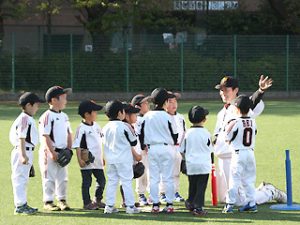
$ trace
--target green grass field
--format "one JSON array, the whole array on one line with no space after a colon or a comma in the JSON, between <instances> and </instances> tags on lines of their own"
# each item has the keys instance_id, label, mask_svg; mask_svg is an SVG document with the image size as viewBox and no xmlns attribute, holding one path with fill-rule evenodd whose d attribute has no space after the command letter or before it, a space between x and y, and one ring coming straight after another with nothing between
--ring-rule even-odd
<instances>
[{"instance_id":1,"label":"green grass field","mask_svg":"<svg viewBox=\"0 0 300 225\"><path fill-rule=\"evenodd\" d=\"M209 213L207 217L203 218L197 218L188 213L184 208L183 204L175 204L176 213L172 215L153 215L149 213L143 213L136 215L126 215L123 209L119 214L109 215L103 214L103 210L91 211L87 211L81 210L82 206L81 191L81 177L77 161L74 157L69 167L69 182L68 199L70 206L75 210L68 212L62 212L50 213L42 211L42 193L41 180L38 168L38 151L35 151L35 159L34 163L37 173L35 178L30 179L28 190L28 200L29 204L39 208L40 212L33 216L13 216L14 206L10 176L11 172L10 167L10 154L12 147L8 140L8 135L9 129L13 121L21 111L14 103L0 103L0 122L1 130L0 135L1 157L0 172L1 187L0 204L0 224L14 225L59 224L69 225L74 224L78 225L97 224L154 224L190 224L200 222L206 222L210 224L283 224L299 224L300 220L300 211L287 212L281 211L273 211L269 209L270 203L259 207L259 212L256 214L242 214L236 213L232 215L227 215L221 214L222 204L217 207L212 207L210 200L210 187L209 185L206 194L206 206ZM263 180L273 183L281 189L285 190L285 149L291 149L293 184L293 198L294 202L300 202L300 169L296 166L300 166L300 101L266 101L266 107L264 113L257 119L258 131L255 150L257 163L257 186ZM185 115L189 108L193 105L199 104L207 108L210 112L207 123L207 127L212 133L216 120L216 114L222 107L220 101L203 101L199 102L180 102L179 111ZM69 116L71 121L73 132L81 120L77 113L77 103L70 103L65 111ZM187 198L187 177L181 175L181 188L180 193ZM103 127L107 120L102 111L98 117L99 124ZM38 118L45 109L45 104L35 117ZM118 193L117 206L120 206L120 197Z\"/></svg>"}]
</instances>

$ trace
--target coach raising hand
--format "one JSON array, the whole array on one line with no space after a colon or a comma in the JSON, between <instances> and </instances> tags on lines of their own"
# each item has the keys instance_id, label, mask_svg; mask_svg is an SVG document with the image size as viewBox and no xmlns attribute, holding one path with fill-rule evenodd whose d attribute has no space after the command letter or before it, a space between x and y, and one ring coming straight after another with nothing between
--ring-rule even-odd
<instances>
[{"instance_id":1,"label":"coach raising hand","mask_svg":"<svg viewBox=\"0 0 300 225\"><path fill-rule=\"evenodd\" d=\"M238 80L230 76L225 75L222 79L219 84L214 87L219 90L219 93L223 102L224 102L224 106L218 114L217 117L217 121L214 133L215 138L214 145L214 152L218 159L218 168L217 177L218 191L218 195L220 202L225 202L225 197L229 186L229 174L231 159L231 152L228 143L229 142L225 142L225 127L228 123L230 121L236 117L236 114L234 113L235 107L231 104L238 94L239 90ZM273 80L267 76L261 75L259 82L259 89L255 92L249 97L253 103L250 111L248 116L254 117L258 116L262 112L264 108L264 104L262 100L264 93L268 88L272 86ZM240 196L240 204L243 205L243 196Z\"/></svg>"}]
</instances>

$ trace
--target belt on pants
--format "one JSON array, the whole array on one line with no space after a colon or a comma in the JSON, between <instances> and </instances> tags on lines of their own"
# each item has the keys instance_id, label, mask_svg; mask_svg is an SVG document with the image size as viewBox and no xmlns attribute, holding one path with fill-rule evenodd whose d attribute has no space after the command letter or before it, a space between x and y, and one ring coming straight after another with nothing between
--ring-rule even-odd
<instances>
[{"instance_id":1,"label":"belt on pants","mask_svg":"<svg viewBox=\"0 0 300 225\"><path fill-rule=\"evenodd\" d=\"M254 151L254 149L250 148L252 149L237 149L236 148L235 153L239 153L240 150L250 150Z\"/></svg>"},{"instance_id":2,"label":"belt on pants","mask_svg":"<svg viewBox=\"0 0 300 225\"><path fill-rule=\"evenodd\" d=\"M25 147L25 150L28 151L34 151L34 147ZM15 149L18 149L18 147L15 147Z\"/></svg>"},{"instance_id":3,"label":"belt on pants","mask_svg":"<svg viewBox=\"0 0 300 225\"><path fill-rule=\"evenodd\" d=\"M150 146L159 145L163 145L168 146L168 144L166 143L158 143L156 144L147 144L149 150L150 148Z\"/></svg>"}]
</instances>

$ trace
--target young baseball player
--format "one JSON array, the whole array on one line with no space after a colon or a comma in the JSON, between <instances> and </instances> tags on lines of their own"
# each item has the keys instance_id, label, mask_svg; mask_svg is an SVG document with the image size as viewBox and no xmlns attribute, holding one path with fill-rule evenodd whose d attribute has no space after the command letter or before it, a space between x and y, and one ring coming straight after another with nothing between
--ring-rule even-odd
<instances>
[{"instance_id":1,"label":"young baseball player","mask_svg":"<svg viewBox=\"0 0 300 225\"><path fill-rule=\"evenodd\" d=\"M149 110L149 96L146 96L142 94L138 94L132 98L131 103L136 108L140 109L139 113L137 117L137 121L134 123L134 127L135 131L138 136L138 143L136 147L135 148L137 152L141 152L141 157L142 157L141 161L144 165L145 167L144 174L140 177L136 179L136 192L138 193L139 197L139 202L140 206L143 206L148 205L148 201L145 195L146 191L149 190L149 166L148 159L147 146L141 143L140 139L144 139L141 135L141 126L143 122L144 118L144 116Z\"/></svg>"},{"instance_id":2,"label":"young baseball player","mask_svg":"<svg viewBox=\"0 0 300 225\"><path fill-rule=\"evenodd\" d=\"M168 105L169 99L172 95L169 94L166 89L160 88L156 88L151 95L155 108L154 110L147 113L144 118L142 126L141 133L144 138L142 142L148 146L149 171L150 175L150 196L153 203L152 213L159 213L159 184L161 177L166 186L166 206L163 211L171 214L174 210L173 205L174 193L174 188L173 169L174 165L173 154L173 147L177 142L178 135L175 124L173 123L170 115L166 112Z\"/></svg>"},{"instance_id":3,"label":"young baseball player","mask_svg":"<svg viewBox=\"0 0 300 225\"><path fill-rule=\"evenodd\" d=\"M238 210L241 212L257 212L257 208L255 200L255 190L256 170L256 166L254 153L255 141L255 137L257 132L256 127L255 119L249 117L248 114L252 104L251 100L247 96L241 95L235 99L234 104L239 117L229 123L226 129L226 141L229 142L232 158L230 168L229 189L226 198L226 204L222 212L225 213L233 213L233 208L237 201L237 198L240 185L244 187L247 203Z\"/></svg>"},{"instance_id":4,"label":"young baseball player","mask_svg":"<svg viewBox=\"0 0 300 225\"><path fill-rule=\"evenodd\" d=\"M67 203L67 184L68 182L67 167L61 167L57 162L59 152L66 148L72 148L72 139L70 123L67 114L61 111L66 107L67 101L67 94L71 92L71 89L64 89L59 86L53 86L47 90L45 98L49 105L49 109L43 113L39 120L39 131L41 143L39 153L39 162L42 179L44 209L49 211L70 210L70 208ZM56 206L54 203L54 198L55 194L58 201Z\"/></svg>"},{"instance_id":5,"label":"young baseball player","mask_svg":"<svg viewBox=\"0 0 300 225\"><path fill-rule=\"evenodd\" d=\"M191 128L185 134L183 142L180 149L185 157L187 172L189 183L189 191L188 198L186 201L186 205L189 210L196 216L204 216L208 213L203 208L205 201L205 192L207 185L209 174L212 168L211 163L212 144L211 140L211 136L207 129L204 128L204 124L206 121L206 117L208 114L207 110L199 106L195 106L190 109L188 114L190 122L193 124Z\"/></svg>"},{"instance_id":6,"label":"young baseball player","mask_svg":"<svg viewBox=\"0 0 300 225\"><path fill-rule=\"evenodd\" d=\"M97 112L104 108L91 100L86 100L81 102L78 108L78 113L83 119L77 130L73 145L73 148L76 148L77 157L79 165L81 169L82 183L82 188L83 208L89 210L95 210L99 208L104 208L105 204L101 201L103 198L103 193L105 186L105 182L106 182L103 170L102 145L101 130L100 126L96 122L97 116ZM95 197L94 201L91 200L89 190L91 186L92 182L92 175L96 178L96 182ZM93 162L87 161L89 162L84 161L81 156L82 153L86 148L93 157Z\"/></svg>"},{"instance_id":7,"label":"young baseball player","mask_svg":"<svg viewBox=\"0 0 300 225\"><path fill-rule=\"evenodd\" d=\"M224 102L224 106L217 116L217 121L214 134L215 138L214 143L214 152L218 159L217 177L218 191L218 198L221 202L225 202L227 191L229 187L229 175L231 159L232 155L228 144L225 140L226 133L225 132L225 127L231 119L236 118L235 107L231 103L237 96L239 91L239 87L238 80L230 76L225 76L221 81L215 88L218 89L222 100ZM263 96L265 91L271 86L273 81L269 78L262 75L259 81L259 89L250 97L253 104L252 105L249 114L252 117L256 117L262 112L264 108L264 104L261 100ZM239 195L238 205L243 205L245 200L245 196L241 186L240 188ZM264 202L269 198L258 199L259 202ZM258 198L265 196L259 194Z\"/></svg>"},{"instance_id":8,"label":"young baseball player","mask_svg":"<svg viewBox=\"0 0 300 225\"><path fill-rule=\"evenodd\" d=\"M173 171L174 183L175 196L174 201L179 202L183 202L184 200L179 193L180 175L180 167L182 159L182 157L179 151L179 146L180 146L182 141L183 141L185 130L186 132L185 121L184 116L177 112L178 105L177 100L180 96L180 94L179 93L175 93L169 92L172 96L169 100L169 105L168 103L167 111L171 116L176 126L178 134L178 142L174 147L173 145L174 161L174 167ZM165 202L166 201L165 190L165 186L163 182L161 182L160 185L160 190L161 196L160 200L161 202Z\"/></svg>"},{"instance_id":9,"label":"young baseball player","mask_svg":"<svg viewBox=\"0 0 300 225\"><path fill-rule=\"evenodd\" d=\"M107 176L106 199L106 205L104 211L107 214L119 212L114 206L115 204L115 197L116 191L119 181L121 181L123 190L124 192L126 208L126 213L131 214L140 212L139 209L134 206L134 196L132 187L133 171L133 162L132 147L136 146L137 142L137 138L130 128L123 122L125 115L124 109L125 107L123 103L117 100L109 101L106 105L106 114L110 120L103 128L103 134L104 154L107 167Z\"/></svg>"},{"instance_id":10,"label":"young baseball player","mask_svg":"<svg viewBox=\"0 0 300 225\"><path fill-rule=\"evenodd\" d=\"M123 121L129 128L132 132L132 133L136 133L135 132L133 125L136 123L137 119L137 113L139 113L140 109L133 106L133 105L126 103L122 103L125 104L124 108L125 114L125 118ZM131 149L134 161L133 163L134 165L142 159L141 152L142 151L135 148L139 145L138 144L133 148ZM123 189L121 184L120 189L120 190L123 202L122 207L126 207L125 201L125 197ZM135 203L135 206L139 205L139 203Z\"/></svg>"},{"instance_id":11,"label":"young baseball player","mask_svg":"<svg viewBox=\"0 0 300 225\"><path fill-rule=\"evenodd\" d=\"M19 104L22 109L21 113L17 118L12 125L10 129L9 138L11 143L14 147L11 154L11 166L12 172L11 177L13 190L15 210L14 213L17 214L23 214L28 215L36 213L38 209L30 207L27 203L27 187L29 176L30 169L33 164L33 152L35 147L38 142L38 133L35 122L33 118L39 108L39 103L44 102L36 94L29 92L25 92L19 99Z\"/></svg>"}]
</instances>

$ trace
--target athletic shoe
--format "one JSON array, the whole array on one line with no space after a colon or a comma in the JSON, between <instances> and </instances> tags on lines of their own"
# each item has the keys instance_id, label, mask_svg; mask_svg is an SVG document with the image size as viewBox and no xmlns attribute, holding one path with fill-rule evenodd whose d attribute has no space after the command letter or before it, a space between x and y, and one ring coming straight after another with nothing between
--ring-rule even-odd
<instances>
[{"instance_id":1,"label":"athletic shoe","mask_svg":"<svg viewBox=\"0 0 300 225\"><path fill-rule=\"evenodd\" d=\"M187 200L186 199L185 204L186 209L192 212L194 209L193 205Z\"/></svg>"},{"instance_id":2,"label":"athletic shoe","mask_svg":"<svg viewBox=\"0 0 300 225\"><path fill-rule=\"evenodd\" d=\"M258 189L261 190L263 190L263 188L267 188L266 189L271 191L272 193L272 199L277 201L279 203L286 203L287 201L287 196L285 192L279 189L272 184L271 183L263 182L259 185Z\"/></svg>"},{"instance_id":3,"label":"athletic shoe","mask_svg":"<svg viewBox=\"0 0 300 225\"><path fill-rule=\"evenodd\" d=\"M204 210L201 208L197 208L193 210L192 213L194 216L200 216L198 217L206 216L208 212Z\"/></svg>"},{"instance_id":4,"label":"athletic shoe","mask_svg":"<svg viewBox=\"0 0 300 225\"><path fill-rule=\"evenodd\" d=\"M147 200L148 204L148 205L152 205L153 203L153 202L150 196L149 196Z\"/></svg>"},{"instance_id":5,"label":"athletic shoe","mask_svg":"<svg viewBox=\"0 0 300 225\"><path fill-rule=\"evenodd\" d=\"M150 204L148 202L147 199L144 194L140 194L139 197L139 202L140 206L145 206Z\"/></svg>"},{"instance_id":6,"label":"athletic shoe","mask_svg":"<svg viewBox=\"0 0 300 225\"><path fill-rule=\"evenodd\" d=\"M177 202L183 202L184 200L184 198L177 192L175 193L175 197L174 201Z\"/></svg>"},{"instance_id":7,"label":"athletic shoe","mask_svg":"<svg viewBox=\"0 0 300 225\"><path fill-rule=\"evenodd\" d=\"M83 208L86 210L97 210L99 208L96 202L90 202L90 203L86 205L85 204Z\"/></svg>"},{"instance_id":8,"label":"athletic shoe","mask_svg":"<svg viewBox=\"0 0 300 225\"><path fill-rule=\"evenodd\" d=\"M133 206L129 206L127 207L126 208L126 213L129 214L135 214L140 213L140 211L137 207Z\"/></svg>"},{"instance_id":9,"label":"athletic shoe","mask_svg":"<svg viewBox=\"0 0 300 225\"><path fill-rule=\"evenodd\" d=\"M98 208L105 208L106 204L104 203L100 200L94 202L97 204Z\"/></svg>"},{"instance_id":10,"label":"athletic shoe","mask_svg":"<svg viewBox=\"0 0 300 225\"><path fill-rule=\"evenodd\" d=\"M43 208L48 211L60 211L60 208L57 206L52 202L47 202L45 203Z\"/></svg>"},{"instance_id":11,"label":"athletic shoe","mask_svg":"<svg viewBox=\"0 0 300 225\"><path fill-rule=\"evenodd\" d=\"M239 212L244 212L255 213L259 210L257 210L257 206L256 205L250 206L250 203L249 203L244 206L240 208L239 207Z\"/></svg>"},{"instance_id":12,"label":"athletic shoe","mask_svg":"<svg viewBox=\"0 0 300 225\"><path fill-rule=\"evenodd\" d=\"M104 209L104 213L107 214L117 213L118 212L118 208L117 210L114 206L110 206L106 205Z\"/></svg>"},{"instance_id":13,"label":"athletic shoe","mask_svg":"<svg viewBox=\"0 0 300 225\"><path fill-rule=\"evenodd\" d=\"M169 205L165 207L162 211L166 213L174 213L174 209L173 205Z\"/></svg>"},{"instance_id":14,"label":"athletic shoe","mask_svg":"<svg viewBox=\"0 0 300 225\"><path fill-rule=\"evenodd\" d=\"M153 206L151 212L155 214L157 214L161 211L160 210L158 205L154 205L156 206Z\"/></svg>"},{"instance_id":15,"label":"athletic shoe","mask_svg":"<svg viewBox=\"0 0 300 225\"><path fill-rule=\"evenodd\" d=\"M31 215L35 214L38 210L35 208L33 208L29 206L26 204L23 205L15 208L14 214L17 215Z\"/></svg>"},{"instance_id":16,"label":"athletic shoe","mask_svg":"<svg viewBox=\"0 0 300 225\"><path fill-rule=\"evenodd\" d=\"M160 196L160 202L162 203L166 203L166 195L163 193L161 193Z\"/></svg>"},{"instance_id":17,"label":"athletic shoe","mask_svg":"<svg viewBox=\"0 0 300 225\"><path fill-rule=\"evenodd\" d=\"M233 212L234 206L230 204L226 204L223 209L222 212L222 213L226 214L229 213L233 213L234 211Z\"/></svg>"},{"instance_id":18,"label":"athletic shoe","mask_svg":"<svg viewBox=\"0 0 300 225\"><path fill-rule=\"evenodd\" d=\"M59 207L61 211L70 211L71 209L68 205L65 200L60 200L59 202L58 200L57 207Z\"/></svg>"}]
</instances>

